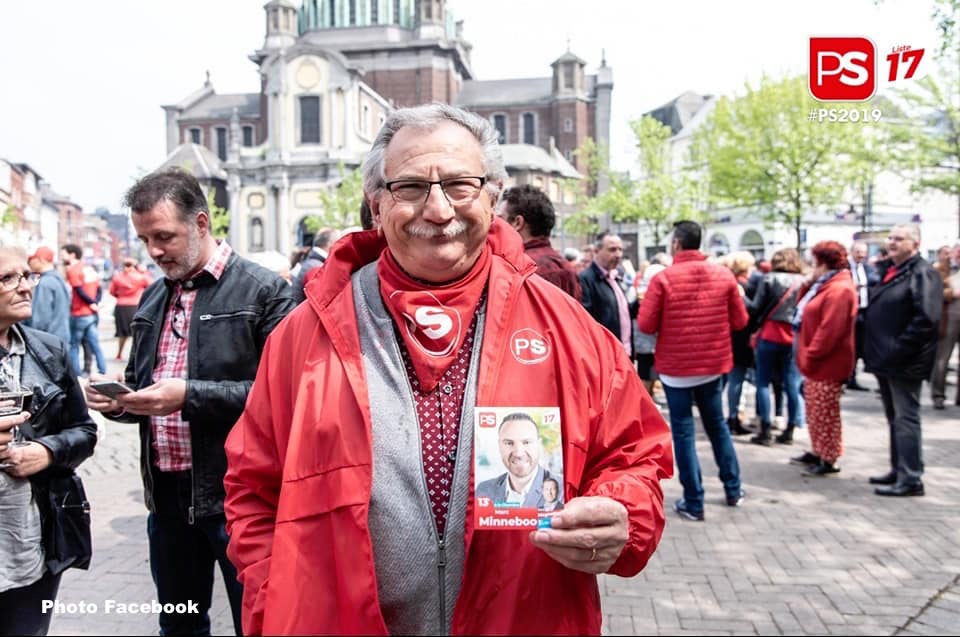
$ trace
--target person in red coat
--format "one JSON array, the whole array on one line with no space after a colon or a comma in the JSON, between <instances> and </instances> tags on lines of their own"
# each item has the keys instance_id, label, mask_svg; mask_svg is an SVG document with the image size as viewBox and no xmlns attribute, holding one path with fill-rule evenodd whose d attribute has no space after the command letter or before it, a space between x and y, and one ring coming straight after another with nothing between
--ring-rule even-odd
<instances>
[{"instance_id":1,"label":"person in red coat","mask_svg":"<svg viewBox=\"0 0 960 637\"><path fill-rule=\"evenodd\" d=\"M809 452L791 461L809 465L804 473L815 476L823 476L840 471L835 462L842 453L842 429L840 413L840 399L855 362L855 329L858 306L857 294L850 271L845 248L835 241L823 241L813 246L811 251L816 263L812 284L802 289L793 323L796 330L797 366L805 378L804 395L809 431L813 452Z\"/></svg>"},{"instance_id":2,"label":"person in red coat","mask_svg":"<svg viewBox=\"0 0 960 637\"><path fill-rule=\"evenodd\" d=\"M679 221L674 226L671 247L674 263L651 280L638 313L638 327L644 334L658 333L654 362L667 396L678 476L684 489L684 497L675 502L674 509L683 519L704 521L704 493L696 447L696 432L692 409L695 402L712 447L728 506L739 506L743 498L738 460L722 408L722 377L734 367L731 332L745 327L749 319L740 288L730 270L718 264L710 263L700 249L701 227L693 221Z\"/></svg>"},{"instance_id":3,"label":"person in red coat","mask_svg":"<svg viewBox=\"0 0 960 637\"><path fill-rule=\"evenodd\" d=\"M632 577L647 564L664 530L662 480L671 476L672 457L666 424L643 387L620 340L595 321L577 301L538 275L518 233L493 213L507 175L493 126L488 120L444 103L395 110L387 117L363 165L364 189L378 230L352 233L336 243L318 276L305 288L307 299L270 335L245 411L228 436L225 512L230 525L228 554L244 587L243 634L380 634L600 634L602 619L597 574ZM474 427L486 407L554 406L559 410L562 477L556 473L563 510L551 514L550 528L482 528L474 485Z\"/></svg>"}]
</instances>

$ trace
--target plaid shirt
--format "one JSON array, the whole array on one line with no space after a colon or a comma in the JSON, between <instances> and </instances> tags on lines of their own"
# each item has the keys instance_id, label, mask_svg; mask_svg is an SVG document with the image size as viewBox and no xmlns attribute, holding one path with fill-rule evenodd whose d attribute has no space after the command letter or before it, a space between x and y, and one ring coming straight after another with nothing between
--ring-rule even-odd
<instances>
[{"instance_id":1,"label":"plaid shirt","mask_svg":"<svg viewBox=\"0 0 960 637\"><path fill-rule=\"evenodd\" d=\"M189 279L184 285L179 280L173 283L171 298L166 314L158 346L153 377L154 382L168 378L188 379L188 354L189 326L197 291ZM178 410L166 416L154 416L150 419L154 447L156 454L156 466L160 471L169 472L190 470L192 466L190 429L189 423L182 419L182 411ZM217 249L203 269L219 280L223 273L232 250L226 241L220 241Z\"/></svg>"}]
</instances>

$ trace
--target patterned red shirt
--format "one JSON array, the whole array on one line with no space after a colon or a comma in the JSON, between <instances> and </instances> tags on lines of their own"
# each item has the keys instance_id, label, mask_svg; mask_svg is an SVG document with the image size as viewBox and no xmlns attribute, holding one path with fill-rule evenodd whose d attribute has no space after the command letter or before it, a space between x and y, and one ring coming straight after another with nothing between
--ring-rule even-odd
<instances>
[{"instance_id":1,"label":"patterned red shirt","mask_svg":"<svg viewBox=\"0 0 960 637\"><path fill-rule=\"evenodd\" d=\"M461 416L477 321L475 313L456 359L444 373L433 392L426 392L422 389L403 339L397 337L414 397L421 437L421 452L427 487L435 520L438 537L443 538L447 517L453 477Z\"/></svg>"},{"instance_id":2,"label":"patterned red shirt","mask_svg":"<svg viewBox=\"0 0 960 637\"><path fill-rule=\"evenodd\" d=\"M170 303L167 309L157 351L153 376L154 382L168 378L188 378L188 351L189 329L193 306L196 298L196 289L189 280L184 283L177 281L173 283ZM161 471L168 472L190 470L192 466L190 428L189 423L182 418L181 410L177 410L169 415L151 417L153 444L156 454L155 466ZM226 241L221 241L216 250L203 269L218 280L222 275L232 251Z\"/></svg>"}]
</instances>

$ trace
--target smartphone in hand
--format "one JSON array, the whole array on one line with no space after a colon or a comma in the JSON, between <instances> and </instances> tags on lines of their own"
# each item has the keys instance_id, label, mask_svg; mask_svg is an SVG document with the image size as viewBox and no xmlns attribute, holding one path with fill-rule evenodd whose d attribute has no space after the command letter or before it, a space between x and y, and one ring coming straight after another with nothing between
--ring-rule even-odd
<instances>
[{"instance_id":1,"label":"smartphone in hand","mask_svg":"<svg viewBox=\"0 0 960 637\"><path fill-rule=\"evenodd\" d=\"M120 395L133 392L133 389L121 382L110 380L112 381L94 381L89 383L89 386L96 391L109 397L115 399Z\"/></svg>"}]
</instances>

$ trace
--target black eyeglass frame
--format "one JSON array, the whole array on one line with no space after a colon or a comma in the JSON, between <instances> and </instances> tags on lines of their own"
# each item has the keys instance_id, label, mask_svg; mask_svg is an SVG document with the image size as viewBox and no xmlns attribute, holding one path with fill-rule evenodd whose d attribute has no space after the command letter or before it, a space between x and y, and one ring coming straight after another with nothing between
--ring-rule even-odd
<instances>
[{"instance_id":1,"label":"black eyeglass frame","mask_svg":"<svg viewBox=\"0 0 960 637\"><path fill-rule=\"evenodd\" d=\"M384 183L384 187L391 195L395 203L400 204L408 204L423 205L429 197L433 185L438 185L447 201L451 206L455 205L462 205L467 202L474 201L479 195L489 178L485 176L466 175L438 180L428 180L409 178L392 180ZM466 179L474 179L479 180L480 184L472 198L467 200L459 201L455 204L447 192L445 184ZM395 185L403 183L414 183L428 186L421 201L412 201L398 200L393 189Z\"/></svg>"}]
</instances>

